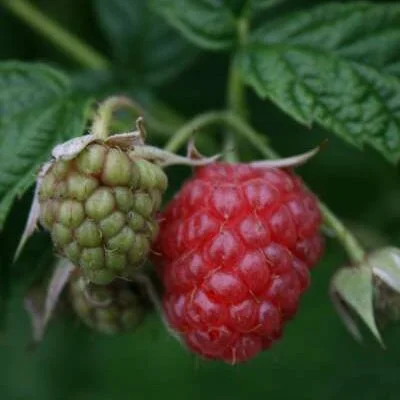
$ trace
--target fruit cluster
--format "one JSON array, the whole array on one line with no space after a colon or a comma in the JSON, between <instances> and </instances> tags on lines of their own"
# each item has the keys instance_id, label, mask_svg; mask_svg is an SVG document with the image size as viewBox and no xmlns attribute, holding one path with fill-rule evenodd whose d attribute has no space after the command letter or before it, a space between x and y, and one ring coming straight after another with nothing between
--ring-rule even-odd
<instances>
[{"instance_id":1,"label":"fruit cluster","mask_svg":"<svg viewBox=\"0 0 400 400\"><path fill-rule=\"evenodd\" d=\"M111 136L104 139L90 135L64 143L53 150L53 159L41 169L34 201L22 243L32 232L37 220L50 232L56 250L67 264L66 269L55 272L48 293L61 293L61 287L69 282L71 303L77 315L90 327L104 333L126 332L135 329L144 316L143 291L138 282L137 270L151 255L162 281L163 311L168 324L183 340L189 349L202 356L235 364L250 359L281 337L284 324L294 316L302 294L309 285L309 269L317 263L324 249L319 230L321 217L316 198L289 168L312 154L291 158L289 164L280 162L280 167L262 162L247 164L230 164L203 158L191 148L193 155L185 158L145 145L139 132ZM186 182L167 207L157 217L168 182L162 166L182 162L196 167L194 176Z\"/></svg>"}]
</instances>

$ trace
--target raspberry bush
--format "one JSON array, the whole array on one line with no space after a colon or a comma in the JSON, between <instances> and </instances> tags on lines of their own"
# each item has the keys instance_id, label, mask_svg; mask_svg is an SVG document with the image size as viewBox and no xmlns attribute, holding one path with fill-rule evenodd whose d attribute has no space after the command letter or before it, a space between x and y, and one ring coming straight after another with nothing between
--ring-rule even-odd
<instances>
[{"instance_id":1,"label":"raspberry bush","mask_svg":"<svg viewBox=\"0 0 400 400\"><path fill-rule=\"evenodd\" d=\"M0 399L115 399L131 397L188 399L229 398L367 399L398 398L400 288L398 163L400 156L400 4L374 1L245 0L225 1L199 0L0 0L0 350Z\"/></svg>"}]
</instances>

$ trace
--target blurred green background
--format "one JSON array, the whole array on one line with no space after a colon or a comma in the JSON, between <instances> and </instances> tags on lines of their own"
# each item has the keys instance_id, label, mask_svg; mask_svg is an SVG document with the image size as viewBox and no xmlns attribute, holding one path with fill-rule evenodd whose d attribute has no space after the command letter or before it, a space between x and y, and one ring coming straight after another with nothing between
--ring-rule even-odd
<instances>
[{"instance_id":1,"label":"blurred green background","mask_svg":"<svg viewBox=\"0 0 400 400\"><path fill-rule=\"evenodd\" d=\"M0 287L3 298L10 290L12 295L7 304L7 316L0 338L0 400L11 400L75 400L174 399L211 400L260 398L309 400L352 399L396 400L400 398L400 327L392 327L383 334L388 348L384 350L364 331L365 342L360 346L349 336L330 303L328 292L330 278L335 270L346 263L345 254L333 240L327 239L327 254L314 271L311 290L305 295L297 318L290 323L281 342L249 363L232 367L220 363L202 361L189 354L166 333L157 316L151 314L136 334L116 337L106 337L93 333L81 325L71 316L55 319L43 343L34 350L27 349L30 339L30 324L22 305L22 296L27 286L49 260L49 243L45 234L38 234L30 243L21 261L13 268L8 268L25 219L31 197L30 192L15 205L0 238ZM298 171L318 195L355 230L368 247L389 243L400 247L400 198L399 169L391 166L372 150L358 151L318 128L306 129L295 123L272 105L262 102L249 92L248 96L253 124L262 132L268 134L273 146L284 155L301 152L329 137L329 144L322 154ZM195 60L173 79L161 84L151 84L153 93L170 107L188 118L202 111L223 107L229 56L201 51ZM0 60L11 59L46 62L67 70L86 87L104 90L88 73L83 74L76 64L0 7ZM99 20L99 10L90 0L41 0L35 2L43 11L106 55L111 57L111 50ZM137 80L125 64L118 73L123 82L106 83L106 91L115 91L122 87L128 89L125 79ZM189 172L185 169L175 168L168 171L171 181L170 196ZM285 4L286 8L300 8L317 2L296 0ZM244 157L257 159L258 153L248 152ZM157 52L156 46L146 51Z\"/></svg>"}]
</instances>

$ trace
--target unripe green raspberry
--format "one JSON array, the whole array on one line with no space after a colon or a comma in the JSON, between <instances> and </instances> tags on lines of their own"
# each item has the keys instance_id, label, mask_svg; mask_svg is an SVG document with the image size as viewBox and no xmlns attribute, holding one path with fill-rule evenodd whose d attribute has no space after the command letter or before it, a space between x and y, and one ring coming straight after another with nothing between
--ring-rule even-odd
<instances>
[{"instance_id":1,"label":"unripe green raspberry","mask_svg":"<svg viewBox=\"0 0 400 400\"><path fill-rule=\"evenodd\" d=\"M105 143L90 143L71 160L57 159L45 174L39 191L40 217L42 225L50 231L54 243L59 253L81 268L85 277L92 282L98 284L107 284L118 275L127 276L145 261L152 241L157 233L158 227L155 216L161 204L162 196L167 186L167 178L161 167L135 155L134 150L125 150Z\"/></svg>"},{"instance_id":2,"label":"unripe green raspberry","mask_svg":"<svg viewBox=\"0 0 400 400\"><path fill-rule=\"evenodd\" d=\"M77 277L70 282L69 289L70 298L73 308L82 321L88 326L102 333L109 334L115 334L133 331L143 320L147 306L146 301L138 286L132 283L120 280L114 280L111 284L100 286L88 283L81 277Z\"/></svg>"}]
</instances>

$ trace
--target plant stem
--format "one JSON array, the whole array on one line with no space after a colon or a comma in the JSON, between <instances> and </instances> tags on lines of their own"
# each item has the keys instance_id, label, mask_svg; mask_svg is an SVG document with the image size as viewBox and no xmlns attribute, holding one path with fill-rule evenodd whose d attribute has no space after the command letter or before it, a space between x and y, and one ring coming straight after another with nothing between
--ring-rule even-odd
<instances>
[{"instance_id":1,"label":"plant stem","mask_svg":"<svg viewBox=\"0 0 400 400\"><path fill-rule=\"evenodd\" d=\"M244 98L243 87L238 71L235 64L234 60L231 61L229 70L228 75L227 92L226 97L227 108L232 112L240 116L244 115L243 98ZM223 149L224 159L229 162L237 162L239 158L237 148L237 142L234 136L230 130L227 130L224 135L224 140Z\"/></svg>"},{"instance_id":2,"label":"plant stem","mask_svg":"<svg viewBox=\"0 0 400 400\"><path fill-rule=\"evenodd\" d=\"M241 118L229 111L212 111L206 113L200 114L184 125L174 134L164 147L167 151L175 152L187 142L195 132L205 127L213 125L223 125L235 131L239 135L249 141L252 145L260 150L262 154L268 158L276 158L277 156L275 152L267 146L267 144L257 132Z\"/></svg>"},{"instance_id":3,"label":"plant stem","mask_svg":"<svg viewBox=\"0 0 400 400\"><path fill-rule=\"evenodd\" d=\"M319 201L319 207L323 217L325 225L333 231L334 231L337 239L342 245L345 249L350 259L354 265L361 263L365 258L365 251L360 243L352 233L332 211L328 207L325 203Z\"/></svg>"},{"instance_id":4,"label":"plant stem","mask_svg":"<svg viewBox=\"0 0 400 400\"><path fill-rule=\"evenodd\" d=\"M266 140L245 121L241 118L229 111L212 111L197 116L181 127L165 146L165 149L174 152L184 145L193 134L196 131L211 125L217 125L221 124L236 132L239 135L245 138L267 158L277 158L278 154L269 146ZM341 221L323 202L319 201L319 207L323 216L324 222L335 234L337 239L345 249L351 261L355 264L362 262L365 256L365 251L353 234L349 231Z\"/></svg>"},{"instance_id":5,"label":"plant stem","mask_svg":"<svg viewBox=\"0 0 400 400\"><path fill-rule=\"evenodd\" d=\"M237 29L238 47L233 57L230 65L227 88L227 106L229 110L240 117L245 118L246 110L246 106L245 89L241 77L238 62L238 54L246 43L248 32L248 20L243 17L238 19L237 24Z\"/></svg>"},{"instance_id":6,"label":"plant stem","mask_svg":"<svg viewBox=\"0 0 400 400\"><path fill-rule=\"evenodd\" d=\"M112 121L113 113L119 109L125 108L135 113L136 117L139 115L143 114L143 110L129 98L121 96L113 96L106 99L98 108L96 116L94 117L91 129L91 133L96 137L100 139L105 140L109 136L110 132L110 126Z\"/></svg>"},{"instance_id":7,"label":"plant stem","mask_svg":"<svg viewBox=\"0 0 400 400\"><path fill-rule=\"evenodd\" d=\"M224 112L215 111L197 115L191 120L187 123L182 126L171 138L163 148L168 151L175 152L185 144L193 135L197 131L207 126L223 123L224 117L223 119Z\"/></svg>"},{"instance_id":8,"label":"plant stem","mask_svg":"<svg viewBox=\"0 0 400 400\"><path fill-rule=\"evenodd\" d=\"M100 54L96 50L84 43L77 37L71 34L58 24L46 16L37 8L25 0L0 0L3 5L37 32L53 43L57 47L76 61L82 66L98 70L105 70L109 68L109 62Z\"/></svg>"},{"instance_id":9,"label":"plant stem","mask_svg":"<svg viewBox=\"0 0 400 400\"><path fill-rule=\"evenodd\" d=\"M246 41L248 32L248 19L243 17L238 19L237 24L237 28L238 48L233 56L231 61L228 75L227 92L227 108L233 113L240 117L245 118L246 113L245 100L245 91L243 83L241 79L240 73L237 60L239 51ZM235 150L237 143L234 136L229 130L225 135L224 148L225 159L230 162L234 162L238 160L237 150Z\"/></svg>"},{"instance_id":10,"label":"plant stem","mask_svg":"<svg viewBox=\"0 0 400 400\"><path fill-rule=\"evenodd\" d=\"M228 79L227 98L227 108L232 112L241 117L244 117L246 112L244 100L245 96L244 87L242 82L237 64L237 60L233 59L230 66Z\"/></svg>"}]
</instances>

